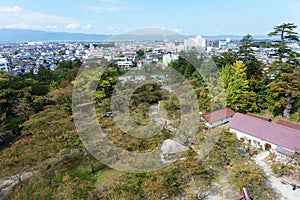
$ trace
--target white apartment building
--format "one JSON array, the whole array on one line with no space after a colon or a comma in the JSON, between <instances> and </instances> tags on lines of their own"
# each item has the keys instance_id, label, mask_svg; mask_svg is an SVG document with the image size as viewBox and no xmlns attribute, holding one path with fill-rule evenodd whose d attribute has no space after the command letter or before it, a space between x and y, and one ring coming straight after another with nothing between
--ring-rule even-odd
<instances>
[{"instance_id":1,"label":"white apartment building","mask_svg":"<svg viewBox=\"0 0 300 200\"><path fill-rule=\"evenodd\" d=\"M194 48L196 48L198 50L202 50L204 51L206 47L206 40L200 36L199 35L194 38L191 38L184 40L184 49L185 51L189 51Z\"/></svg>"},{"instance_id":2,"label":"white apartment building","mask_svg":"<svg viewBox=\"0 0 300 200\"><path fill-rule=\"evenodd\" d=\"M7 72L11 71L9 63L7 59L8 58L1 58L0 56L0 71L4 71Z\"/></svg>"}]
</instances>

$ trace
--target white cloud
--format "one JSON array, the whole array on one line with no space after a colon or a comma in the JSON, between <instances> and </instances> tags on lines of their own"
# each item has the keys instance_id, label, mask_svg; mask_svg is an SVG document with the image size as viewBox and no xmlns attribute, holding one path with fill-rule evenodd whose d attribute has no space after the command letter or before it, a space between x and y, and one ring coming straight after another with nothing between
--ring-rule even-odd
<instances>
[{"instance_id":1,"label":"white cloud","mask_svg":"<svg viewBox=\"0 0 300 200\"><path fill-rule=\"evenodd\" d=\"M85 29L87 30L97 28L91 24L87 24L87 25L82 28Z\"/></svg>"},{"instance_id":2,"label":"white cloud","mask_svg":"<svg viewBox=\"0 0 300 200\"><path fill-rule=\"evenodd\" d=\"M60 27L65 27L69 26L70 28L74 27L78 26L74 24L79 24L75 19L68 17L61 16L55 15L51 15L39 12L37 12L25 9L18 6L8 7L4 7L0 6L0 27L11 28L34 29L39 29L43 28L50 29L56 29Z\"/></svg>"},{"instance_id":3,"label":"white cloud","mask_svg":"<svg viewBox=\"0 0 300 200\"><path fill-rule=\"evenodd\" d=\"M11 13L23 11L21 10L23 9L17 6L12 6L14 7L0 7L0 13Z\"/></svg>"},{"instance_id":4,"label":"white cloud","mask_svg":"<svg viewBox=\"0 0 300 200\"><path fill-rule=\"evenodd\" d=\"M17 24L9 24L2 26L3 28L12 29L27 29L31 27L27 24L25 23L19 23Z\"/></svg>"},{"instance_id":5,"label":"white cloud","mask_svg":"<svg viewBox=\"0 0 300 200\"><path fill-rule=\"evenodd\" d=\"M48 29L57 29L59 27L56 25L46 25L45 28Z\"/></svg>"},{"instance_id":6,"label":"white cloud","mask_svg":"<svg viewBox=\"0 0 300 200\"><path fill-rule=\"evenodd\" d=\"M73 23L67 24L66 28L69 29L76 29L80 28L81 25L78 23L77 22Z\"/></svg>"},{"instance_id":7,"label":"white cloud","mask_svg":"<svg viewBox=\"0 0 300 200\"><path fill-rule=\"evenodd\" d=\"M121 30L119 27L107 26L107 30L109 30L111 32L115 33L119 33Z\"/></svg>"},{"instance_id":8,"label":"white cloud","mask_svg":"<svg viewBox=\"0 0 300 200\"><path fill-rule=\"evenodd\" d=\"M182 33L182 30L177 28L173 30L177 33Z\"/></svg>"}]
</instances>

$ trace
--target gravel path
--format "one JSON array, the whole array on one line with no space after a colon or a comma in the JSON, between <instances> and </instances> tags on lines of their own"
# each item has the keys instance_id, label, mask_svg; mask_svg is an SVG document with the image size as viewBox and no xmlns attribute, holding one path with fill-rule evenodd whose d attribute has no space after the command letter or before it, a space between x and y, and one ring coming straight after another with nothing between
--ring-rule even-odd
<instances>
[{"instance_id":1,"label":"gravel path","mask_svg":"<svg viewBox=\"0 0 300 200\"><path fill-rule=\"evenodd\" d=\"M280 198L278 199L285 200L300 200L300 189L293 191L291 186L286 184L281 183L282 178L277 178L274 176L273 176L270 168L267 164L264 159L269 155L269 152L260 152L255 158L256 163L259 167L263 169L267 177L268 177L270 186L280 195Z\"/></svg>"}]
</instances>

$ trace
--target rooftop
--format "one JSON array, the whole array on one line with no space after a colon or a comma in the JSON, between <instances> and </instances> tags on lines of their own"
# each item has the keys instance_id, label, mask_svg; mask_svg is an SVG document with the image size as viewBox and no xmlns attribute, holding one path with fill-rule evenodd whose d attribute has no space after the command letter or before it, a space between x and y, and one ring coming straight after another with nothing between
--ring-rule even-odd
<instances>
[{"instance_id":1,"label":"rooftop","mask_svg":"<svg viewBox=\"0 0 300 200\"><path fill-rule=\"evenodd\" d=\"M293 129L300 131L300 124L298 123L288 121L280 119L277 123L278 124L282 126L283 126Z\"/></svg>"},{"instance_id":2,"label":"rooftop","mask_svg":"<svg viewBox=\"0 0 300 200\"><path fill-rule=\"evenodd\" d=\"M229 127L245 133L255 137L274 144L294 151L300 148L300 131L291 129L283 126L266 121L252 116L246 115L240 113L236 113L233 118L228 124Z\"/></svg>"},{"instance_id":3,"label":"rooftop","mask_svg":"<svg viewBox=\"0 0 300 200\"><path fill-rule=\"evenodd\" d=\"M234 111L230 108L223 108L225 109L220 109L206 114L204 115L203 116L206 121L210 123L210 124L223 119L230 117L234 115Z\"/></svg>"},{"instance_id":4,"label":"rooftop","mask_svg":"<svg viewBox=\"0 0 300 200\"><path fill-rule=\"evenodd\" d=\"M246 115L250 116L255 117L262 120L269 121L269 119L265 117L261 116L251 113L246 113Z\"/></svg>"}]
</instances>

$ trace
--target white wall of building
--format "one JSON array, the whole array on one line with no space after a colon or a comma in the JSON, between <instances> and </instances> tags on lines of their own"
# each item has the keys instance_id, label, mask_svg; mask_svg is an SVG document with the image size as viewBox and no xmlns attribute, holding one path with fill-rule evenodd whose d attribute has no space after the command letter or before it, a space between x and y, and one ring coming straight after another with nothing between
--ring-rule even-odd
<instances>
[{"instance_id":1,"label":"white wall of building","mask_svg":"<svg viewBox=\"0 0 300 200\"><path fill-rule=\"evenodd\" d=\"M271 143L266 141L264 141L260 139L253 136L249 135L245 133L232 128L230 128L230 132L235 133L238 139L244 138L244 139L248 141L250 140L252 145L258 148L261 146L264 150L265 144L270 144L271 146L270 152L276 153L275 152L275 148L276 150L277 145Z\"/></svg>"},{"instance_id":2,"label":"white wall of building","mask_svg":"<svg viewBox=\"0 0 300 200\"><path fill-rule=\"evenodd\" d=\"M191 38L184 40L184 45L185 51L188 51L192 49L193 48L200 49L198 48L205 50L206 46L206 40L200 36L199 35L194 38Z\"/></svg>"},{"instance_id":3,"label":"white wall of building","mask_svg":"<svg viewBox=\"0 0 300 200\"><path fill-rule=\"evenodd\" d=\"M170 54L167 54L163 55L163 62L167 67L170 62L171 64L171 61L176 60L178 59L178 55Z\"/></svg>"},{"instance_id":4,"label":"white wall of building","mask_svg":"<svg viewBox=\"0 0 300 200\"><path fill-rule=\"evenodd\" d=\"M209 128L213 128L220 125L224 124L228 122L233 118L231 117L226 118L215 122L214 122L211 124L207 122L204 124Z\"/></svg>"},{"instance_id":5,"label":"white wall of building","mask_svg":"<svg viewBox=\"0 0 300 200\"><path fill-rule=\"evenodd\" d=\"M9 63L7 59L5 58L0 58L0 71L4 71L7 72L11 71Z\"/></svg>"}]
</instances>

